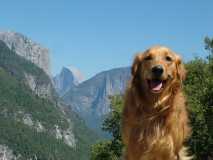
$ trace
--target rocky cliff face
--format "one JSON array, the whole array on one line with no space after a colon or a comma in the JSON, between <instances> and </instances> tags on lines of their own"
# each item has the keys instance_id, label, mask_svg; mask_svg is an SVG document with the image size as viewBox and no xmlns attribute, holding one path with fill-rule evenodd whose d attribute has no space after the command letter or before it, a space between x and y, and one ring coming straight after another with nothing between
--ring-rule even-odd
<instances>
[{"instance_id":1,"label":"rocky cliff face","mask_svg":"<svg viewBox=\"0 0 213 160\"><path fill-rule=\"evenodd\" d=\"M127 84L127 82L130 78L130 69L131 68L127 67L125 68L121 68L115 69L108 71L103 72L98 74L92 78L78 85L77 87L71 88L69 92L67 92L63 98L67 103L71 105L74 110L79 113L81 117L83 117L89 126L93 128L100 128L101 123L101 119L110 111L110 96L119 94L123 94Z\"/></svg>"},{"instance_id":2,"label":"rocky cliff face","mask_svg":"<svg viewBox=\"0 0 213 160\"><path fill-rule=\"evenodd\" d=\"M4 42L0 40L0 103L1 101L0 110L0 126L1 130L0 135L0 158L7 160L14 159L21 159L25 160L34 159L61 159L65 160L71 159L88 160L89 151L89 147L95 140L95 134L86 127L83 120L79 118L77 114L70 109L71 107L66 106L57 96L52 96L51 101L47 94L53 95L55 92L50 79L41 68L20 56L9 48Z\"/></svg>"},{"instance_id":3,"label":"rocky cliff face","mask_svg":"<svg viewBox=\"0 0 213 160\"><path fill-rule=\"evenodd\" d=\"M0 32L0 40L4 41L9 48L14 51L19 55L30 61L35 64L41 68L50 76L51 74L50 63L49 50L46 48L35 42L23 35L19 33L7 31L8 32Z\"/></svg>"},{"instance_id":4,"label":"rocky cliff face","mask_svg":"<svg viewBox=\"0 0 213 160\"><path fill-rule=\"evenodd\" d=\"M60 73L58 74L53 78L53 82L56 90L60 97L61 96L62 96L68 91L72 88L73 88L77 86L83 81L83 77L80 71L77 69L73 67L63 67Z\"/></svg>"},{"instance_id":5,"label":"rocky cliff face","mask_svg":"<svg viewBox=\"0 0 213 160\"><path fill-rule=\"evenodd\" d=\"M0 145L0 159L3 160L13 160L19 158L17 157L13 154L13 151L6 146L4 145Z\"/></svg>"},{"instance_id":6,"label":"rocky cliff face","mask_svg":"<svg viewBox=\"0 0 213 160\"><path fill-rule=\"evenodd\" d=\"M19 33L13 32L8 32L0 32L0 40L6 44L9 49L25 59L28 60L33 63L40 68L50 77L51 75L50 62L49 53L48 49L47 49L43 47L39 44L35 42L23 35ZM38 75L34 76L34 75L29 73L25 73L26 84L39 96L45 98L47 98L51 100L53 99L53 88L52 84L47 81L40 80L40 78Z\"/></svg>"},{"instance_id":7,"label":"rocky cliff face","mask_svg":"<svg viewBox=\"0 0 213 160\"><path fill-rule=\"evenodd\" d=\"M51 82L52 81L40 81L40 79L34 75L33 74L25 73L25 80L26 80L25 82L30 88L34 93L40 97L50 99L48 100L53 100L54 98L54 91L53 86Z\"/></svg>"}]
</instances>

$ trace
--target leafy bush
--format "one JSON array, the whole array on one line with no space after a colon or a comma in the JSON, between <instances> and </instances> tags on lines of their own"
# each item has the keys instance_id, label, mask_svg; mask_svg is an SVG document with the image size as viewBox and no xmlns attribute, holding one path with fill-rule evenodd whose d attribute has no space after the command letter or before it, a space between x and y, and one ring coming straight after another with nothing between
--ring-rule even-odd
<instances>
[{"instance_id":1,"label":"leafy bush","mask_svg":"<svg viewBox=\"0 0 213 160\"><path fill-rule=\"evenodd\" d=\"M112 140L107 140L96 144L92 146L91 153L91 160L118 160L122 153L122 146L123 146L121 138L121 131L120 127L121 123L121 115L123 104L122 97L120 96L116 96L111 98L111 111L107 118L105 120L103 124L103 130L108 132L111 133L112 137Z\"/></svg>"},{"instance_id":2,"label":"leafy bush","mask_svg":"<svg viewBox=\"0 0 213 160\"><path fill-rule=\"evenodd\" d=\"M196 58L186 64L188 72L187 80L185 82L185 92L186 92L189 105L190 114L191 122L193 128L193 132L191 138L189 142L191 149L194 154L196 159L202 159L206 160L209 157L213 157L213 39L205 38L205 48L209 51L209 55L206 59Z\"/></svg>"}]
</instances>

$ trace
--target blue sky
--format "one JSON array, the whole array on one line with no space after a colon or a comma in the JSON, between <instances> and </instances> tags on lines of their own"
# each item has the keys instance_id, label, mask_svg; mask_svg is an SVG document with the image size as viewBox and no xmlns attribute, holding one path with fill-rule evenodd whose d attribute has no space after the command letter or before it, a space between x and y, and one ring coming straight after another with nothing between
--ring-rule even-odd
<instances>
[{"instance_id":1,"label":"blue sky","mask_svg":"<svg viewBox=\"0 0 213 160\"><path fill-rule=\"evenodd\" d=\"M189 60L196 56L206 56L203 47L203 39L206 35L213 37L213 0L118 0L62 0L2 0L0 8L0 30L10 30L19 32L42 44L51 50L52 68L53 74L59 72L62 66L72 65L78 68L82 71L86 78L88 78L101 71L117 67L127 66L131 64L133 57L136 52L145 50L151 46L158 44L165 45L182 55L185 60Z\"/></svg>"}]
</instances>

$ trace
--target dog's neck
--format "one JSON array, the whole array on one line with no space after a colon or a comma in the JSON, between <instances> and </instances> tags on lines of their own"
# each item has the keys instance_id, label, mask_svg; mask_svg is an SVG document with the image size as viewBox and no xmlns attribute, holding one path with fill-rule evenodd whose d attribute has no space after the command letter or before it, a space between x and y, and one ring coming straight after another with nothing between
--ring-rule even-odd
<instances>
[{"instance_id":1,"label":"dog's neck","mask_svg":"<svg viewBox=\"0 0 213 160\"><path fill-rule=\"evenodd\" d=\"M171 100L172 95L170 92L169 94L162 96L154 98L153 104L153 108L157 108L155 109L159 108L166 107L168 101Z\"/></svg>"},{"instance_id":2,"label":"dog's neck","mask_svg":"<svg viewBox=\"0 0 213 160\"><path fill-rule=\"evenodd\" d=\"M137 102L137 106L141 108L142 110L148 114L155 113L159 115L162 113L165 113L171 109L172 109L174 98L177 92L178 92L182 89L178 88L173 88L165 91L160 94L147 94L144 92L142 93L138 93L138 98L136 99L140 101ZM145 104L148 106L143 106Z\"/></svg>"}]
</instances>

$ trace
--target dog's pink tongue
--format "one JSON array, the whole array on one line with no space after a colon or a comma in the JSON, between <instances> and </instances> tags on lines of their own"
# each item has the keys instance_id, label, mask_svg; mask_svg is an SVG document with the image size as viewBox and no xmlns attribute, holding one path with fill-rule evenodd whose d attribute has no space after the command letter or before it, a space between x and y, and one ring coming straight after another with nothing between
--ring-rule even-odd
<instances>
[{"instance_id":1,"label":"dog's pink tongue","mask_svg":"<svg viewBox=\"0 0 213 160\"><path fill-rule=\"evenodd\" d=\"M154 81L151 81L150 86L153 91L157 91L161 90L163 84L161 83L163 82L158 81L160 82L156 81L158 82Z\"/></svg>"}]
</instances>

